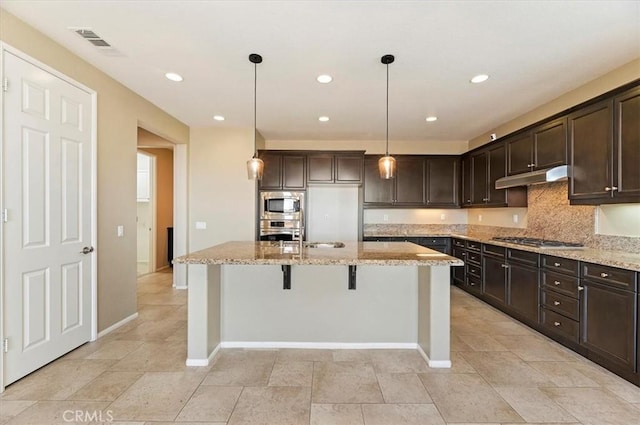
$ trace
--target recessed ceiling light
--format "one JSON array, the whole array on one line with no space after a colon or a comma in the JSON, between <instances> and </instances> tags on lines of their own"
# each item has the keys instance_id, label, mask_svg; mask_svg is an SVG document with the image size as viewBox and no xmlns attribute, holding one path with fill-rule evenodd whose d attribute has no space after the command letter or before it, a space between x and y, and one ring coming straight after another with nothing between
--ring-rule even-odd
<instances>
[{"instance_id":1,"label":"recessed ceiling light","mask_svg":"<svg viewBox=\"0 0 640 425\"><path fill-rule=\"evenodd\" d=\"M435 116L428 116L427 118L426 116L426 121L429 122L433 122L437 120L438 118Z\"/></svg>"},{"instance_id":2,"label":"recessed ceiling light","mask_svg":"<svg viewBox=\"0 0 640 425\"><path fill-rule=\"evenodd\" d=\"M177 73L169 72L165 74L165 77L170 80L175 82L179 82L183 81L183 77Z\"/></svg>"},{"instance_id":3,"label":"recessed ceiling light","mask_svg":"<svg viewBox=\"0 0 640 425\"><path fill-rule=\"evenodd\" d=\"M332 77L330 75L324 74L323 75L319 75L317 78L317 81L321 83L329 83L332 81Z\"/></svg>"},{"instance_id":4,"label":"recessed ceiling light","mask_svg":"<svg viewBox=\"0 0 640 425\"><path fill-rule=\"evenodd\" d=\"M225 117L220 115L214 115L213 118L214 120L219 121L224 121L225 119Z\"/></svg>"},{"instance_id":5,"label":"recessed ceiling light","mask_svg":"<svg viewBox=\"0 0 640 425\"><path fill-rule=\"evenodd\" d=\"M326 122L329 121L329 117L327 116L321 116L317 119L322 122Z\"/></svg>"},{"instance_id":6,"label":"recessed ceiling light","mask_svg":"<svg viewBox=\"0 0 640 425\"><path fill-rule=\"evenodd\" d=\"M475 76L469 81L472 83L481 83L489 79L489 75L485 74L480 74Z\"/></svg>"}]
</instances>

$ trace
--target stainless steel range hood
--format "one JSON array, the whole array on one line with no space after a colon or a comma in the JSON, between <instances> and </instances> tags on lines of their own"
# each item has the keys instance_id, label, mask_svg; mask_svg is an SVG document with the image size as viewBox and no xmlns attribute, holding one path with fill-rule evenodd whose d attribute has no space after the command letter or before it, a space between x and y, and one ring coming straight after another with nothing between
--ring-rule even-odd
<instances>
[{"instance_id":1,"label":"stainless steel range hood","mask_svg":"<svg viewBox=\"0 0 640 425\"><path fill-rule=\"evenodd\" d=\"M551 169L538 170L526 173L504 177L497 180L495 184L496 189L503 189L513 187L544 183L564 180L568 179L569 167L566 165L549 168Z\"/></svg>"}]
</instances>

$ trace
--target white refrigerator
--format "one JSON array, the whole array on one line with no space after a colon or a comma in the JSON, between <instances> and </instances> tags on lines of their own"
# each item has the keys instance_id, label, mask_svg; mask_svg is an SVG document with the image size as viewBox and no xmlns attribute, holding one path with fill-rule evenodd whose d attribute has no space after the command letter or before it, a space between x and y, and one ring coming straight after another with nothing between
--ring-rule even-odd
<instances>
[{"instance_id":1,"label":"white refrigerator","mask_svg":"<svg viewBox=\"0 0 640 425\"><path fill-rule=\"evenodd\" d=\"M330 186L311 186L307 188L307 207L305 228L307 241L321 242L338 241L358 241L359 219L360 221L358 205L359 188L355 186L344 186L332 185Z\"/></svg>"}]
</instances>

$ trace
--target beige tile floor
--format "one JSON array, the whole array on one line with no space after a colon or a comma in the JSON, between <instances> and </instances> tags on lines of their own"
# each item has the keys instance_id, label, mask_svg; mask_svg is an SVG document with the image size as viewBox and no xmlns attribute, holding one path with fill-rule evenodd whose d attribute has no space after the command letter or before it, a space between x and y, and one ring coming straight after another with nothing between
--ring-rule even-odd
<instances>
[{"instance_id":1,"label":"beige tile floor","mask_svg":"<svg viewBox=\"0 0 640 425\"><path fill-rule=\"evenodd\" d=\"M0 424L59 424L80 423L158 424L169 423L193 424L264 425L309 424L315 425L490 424L594 424L640 425L640 389L560 346L456 288L452 288L452 369L429 369L417 352L410 350L223 350L211 367L191 368L184 366L186 351L186 292L171 289L171 273L154 273L138 279L139 318L95 342L83 346L10 386L0 397Z\"/></svg>"}]
</instances>

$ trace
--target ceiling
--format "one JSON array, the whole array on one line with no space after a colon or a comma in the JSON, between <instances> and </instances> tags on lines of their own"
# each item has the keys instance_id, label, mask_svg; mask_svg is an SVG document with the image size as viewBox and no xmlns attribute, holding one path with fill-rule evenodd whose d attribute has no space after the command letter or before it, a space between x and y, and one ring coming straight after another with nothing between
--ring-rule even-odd
<instances>
[{"instance_id":1,"label":"ceiling","mask_svg":"<svg viewBox=\"0 0 640 425\"><path fill-rule=\"evenodd\" d=\"M640 56L640 1L184 1L55 1L3 0L2 7L33 26L189 126L202 127L216 126L253 127L253 65L248 60L249 53L261 53L265 61L258 66L257 127L267 140L383 140L385 136L385 98L386 70L380 59L383 54L394 54L397 60L389 66L389 136L390 140L427 141L457 141L470 139L551 100ZM114 50L99 50L67 28L90 28L113 46ZM468 79L483 72L492 77L483 84L471 84ZM175 84L163 76L169 70L181 74L185 80ZM327 73L334 77L330 84L317 83L316 76ZM439 119L429 124L424 119L433 114ZM224 115L226 121L213 121L215 114ZM320 115L330 116L329 122L318 122Z\"/></svg>"}]
</instances>

